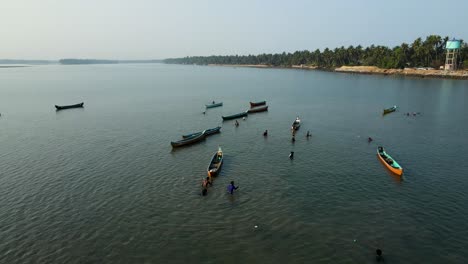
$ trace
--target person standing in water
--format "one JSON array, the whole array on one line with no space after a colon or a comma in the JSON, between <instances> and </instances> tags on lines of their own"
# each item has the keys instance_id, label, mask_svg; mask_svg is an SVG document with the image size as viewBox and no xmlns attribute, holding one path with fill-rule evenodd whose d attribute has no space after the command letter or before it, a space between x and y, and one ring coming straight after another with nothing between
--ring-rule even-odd
<instances>
[{"instance_id":1,"label":"person standing in water","mask_svg":"<svg viewBox=\"0 0 468 264\"><path fill-rule=\"evenodd\" d=\"M291 160L294 159L294 151L291 151L289 157Z\"/></svg>"},{"instance_id":2,"label":"person standing in water","mask_svg":"<svg viewBox=\"0 0 468 264\"><path fill-rule=\"evenodd\" d=\"M207 191L208 185L212 186L212 183L210 177L205 177L207 178L203 180L202 185L202 195L205 196L207 195Z\"/></svg>"},{"instance_id":3,"label":"person standing in water","mask_svg":"<svg viewBox=\"0 0 468 264\"><path fill-rule=\"evenodd\" d=\"M265 130L263 134L264 137L265 135L265 138L268 134L268 130Z\"/></svg>"},{"instance_id":4,"label":"person standing in water","mask_svg":"<svg viewBox=\"0 0 468 264\"><path fill-rule=\"evenodd\" d=\"M307 131L306 138L307 136L307 138L311 136L310 131Z\"/></svg>"},{"instance_id":5,"label":"person standing in water","mask_svg":"<svg viewBox=\"0 0 468 264\"><path fill-rule=\"evenodd\" d=\"M227 186L227 190L232 196L234 192L234 190L236 190L240 187L238 185L237 188L234 184L234 181L230 181L232 182Z\"/></svg>"}]
</instances>

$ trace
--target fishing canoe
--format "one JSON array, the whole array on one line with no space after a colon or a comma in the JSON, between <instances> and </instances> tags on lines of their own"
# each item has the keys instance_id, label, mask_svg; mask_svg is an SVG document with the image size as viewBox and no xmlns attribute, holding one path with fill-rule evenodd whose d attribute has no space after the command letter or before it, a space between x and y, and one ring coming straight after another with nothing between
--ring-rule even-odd
<instances>
[{"instance_id":1,"label":"fishing canoe","mask_svg":"<svg viewBox=\"0 0 468 264\"><path fill-rule=\"evenodd\" d=\"M222 116L222 119L225 120L230 120L238 118L244 117L248 115L248 112L246 111L244 112L228 116Z\"/></svg>"},{"instance_id":2,"label":"fishing canoe","mask_svg":"<svg viewBox=\"0 0 468 264\"><path fill-rule=\"evenodd\" d=\"M268 111L268 106L264 105L266 106L263 106L252 108L247 111L249 113L254 113Z\"/></svg>"},{"instance_id":3,"label":"fishing canoe","mask_svg":"<svg viewBox=\"0 0 468 264\"><path fill-rule=\"evenodd\" d=\"M210 108L219 107L223 105L223 102L219 102L221 103L214 103L206 105L205 104L206 108Z\"/></svg>"},{"instance_id":4,"label":"fishing canoe","mask_svg":"<svg viewBox=\"0 0 468 264\"><path fill-rule=\"evenodd\" d=\"M205 130L206 131L205 134L207 136L217 133L219 133L221 128L220 126L217 127ZM203 132L195 132L197 133L193 133L181 136L185 139L188 138L201 134Z\"/></svg>"},{"instance_id":5,"label":"fishing canoe","mask_svg":"<svg viewBox=\"0 0 468 264\"><path fill-rule=\"evenodd\" d=\"M74 108L79 108L83 107L84 103L83 101L82 103L80 103L72 105L65 105L63 106L55 105L56 110L60 110Z\"/></svg>"},{"instance_id":6,"label":"fishing canoe","mask_svg":"<svg viewBox=\"0 0 468 264\"><path fill-rule=\"evenodd\" d=\"M266 105L266 101L260 101L258 102L250 102L250 107L252 108L263 105Z\"/></svg>"},{"instance_id":7,"label":"fishing canoe","mask_svg":"<svg viewBox=\"0 0 468 264\"><path fill-rule=\"evenodd\" d=\"M383 110L383 113L384 115L392 112L395 112L397 108L396 104L395 106L388 108Z\"/></svg>"},{"instance_id":8,"label":"fishing canoe","mask_svg":"<svg viewBox=\"0 0 468 264\"><path fill-rule=\"evenodd\" d=\"M211 177L216 176L218 175L222 165L223 161L223 153L221 147L219 147L218 150L213 156L207 169L207 175Z\"/></svg>"},{"instance_id":9,"label":"fishing canoe","mask_svg":"<svg viewBox=\"0 0 468 264\"><path fill-rule=\"evenodd\" d=\"M380 160L390 171L399 176L401 176L403 172L403 168L388 154L385 151L383 147L379 146L377 150L377 155Z\"/></svg>"},{"instance_id":10,"label":"fishing canoe","mask_svg":"<svg viewBox=\"0 0 468 264\"><path fill-rule=\"evenodd\" d=\"M301 122L301 121L298 116L295 121L292 123L292 127L290 128L294 131L296 131L300 128Z\"/></svg>"},{"instance_id":11,"label":"fishing canoe","mask_svg":"<svg viewBox=\"0 0 468 264\"><path fill-rule=\"evenodd\" d=\"M201 134L193 136L192 137L177 141L173 142L171 142L171 144L173 148L178 147L180 147L196 143L206 138L206 130L201 133Z\"/></svg>"}]
</instances>

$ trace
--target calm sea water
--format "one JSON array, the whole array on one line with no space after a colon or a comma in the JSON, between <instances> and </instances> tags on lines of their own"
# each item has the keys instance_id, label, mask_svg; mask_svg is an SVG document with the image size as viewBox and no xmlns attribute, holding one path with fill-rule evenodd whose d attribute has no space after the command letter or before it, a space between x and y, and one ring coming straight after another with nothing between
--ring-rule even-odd
<instances>
[{"instance_id":1,"label":"calm sea water","mask_svg":"<svg viewBox=\"0 0 468 264\"><path fill-rule=\"evenodd\" d=\"M467 263L468 231L468 138L467 105L468 81L423 79L341 74L313 71L187 66L155 64L44 66L0 69L0 263L357 263L375 263L374 250L381 247L388 263ZM225 152L225 165L205 198L200 195L200 185L211 157L220 144ZM172 150L170 143L184 134L198 131L222 124L222 132L190 147ZM269 112L251 115L236 128L233 121L222 122L221 115L233 114L247 109L249 101L268 100ZM402 179L389 173L376 157L376 147L381 144L405 169ZM303 122L295 143L291 143L290 126L297 115ZM71 104L85 101L85 108L56 112L53 104ZM203 116L204 105L212 100L225 102L223 107L208 110ZM240 187L233 197L226 193L226 185L233 179ZM399 105L399 111L382 117L382 108ZM295 160L288 159L289 151L295 151ZM314 135L308 141L305 136L307 129ZM405 112L421 112L415 116L405 116ZM267 139L261 135L266 128L269 132ZM375 140L371 143L366 142L369 136Z\"/></svg>"}]
</instances>

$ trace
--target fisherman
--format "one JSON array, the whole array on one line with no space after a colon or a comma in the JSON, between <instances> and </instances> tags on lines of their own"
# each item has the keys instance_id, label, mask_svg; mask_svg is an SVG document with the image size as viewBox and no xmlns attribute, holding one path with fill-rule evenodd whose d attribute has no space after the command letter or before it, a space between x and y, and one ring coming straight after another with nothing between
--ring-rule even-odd
<instances>
[{"instance_id":1,"label":"fisherman","mask_svg":"<svg viewBox=\"0 0 468 264\"><path fill-rule=\"evenodd\" d=\"M268 134L268 130L265 130L263 134L264 137L265 135L265 138Z\"/></svg>"},{"instance_id":2,"label":"fisherman","mask_svg":"<svg viewBox=\"0 0 468 264\"><path fill-rule=\"evenodd\" d=\"M310 131L307 131L306 137L310 137L311 136Z\"/></svg>"},{"instance_id":3,"label":"fisherman","mask_svg":"<svg viewBox=\"0 0 468 264\"><path fill-rule=\"evenodd\" d=\"M215 101L213 101L212 104L215 104Z\"/></svg>"},{"instance_id":4,"label":"fisherman","mask_svg":"<svg viewBox=\"0 0 468 264\"><path fill-rule=\"evenodd\" d=\"M370 137L368 137L368 141L369 143L373 141L374 140Z\"/></svg>"},{"instance_id":5,"label":"fisherman","mask_svg":"<svg viewBox=\"0 0 468 264\"><path fill-rule=\"evenodd\" d=\"M289 157L291 160L294 158L294 151L291 151Z\"/></svg>"},{"instance_id":6,"label":"fisherman","mask_svg":"<svg viewBox=\"0 0 468 264\"><path fill-rule=\"evenodd\" d=\"M203 190L202 191L202 195L205 196L207 195L207 191L208 185L212 186L212 182L210 177L205 177L207 178L203 180L202 185Z\"/></svg>"},{"instance_id":7,"label":"fisherman","mask_svg":"<svg viewBox=\"0 0 468 264\"><path fill-rule=\"evenodd\" d=\"M232 196L234 192L234 190L236 190L240 187L238 185L237 188L234 184L234 181L231 181L229 185L227 186L227 190Z\"/></svg>"},{"instance_id":8,"label":"fisherman","mask_svg":"<svg viewBox=\"0 0 468 264\"><path fill-rule=\"evenodd\" d=\"M237 120L236 119L235 124L236 127L240 125L239 124Z\"/></svg>"}]
</instances>

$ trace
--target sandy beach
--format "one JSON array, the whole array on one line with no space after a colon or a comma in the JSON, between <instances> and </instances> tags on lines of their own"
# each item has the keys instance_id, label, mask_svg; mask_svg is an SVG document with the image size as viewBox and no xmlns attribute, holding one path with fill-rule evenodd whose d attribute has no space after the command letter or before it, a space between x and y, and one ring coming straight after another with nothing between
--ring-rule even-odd
<instances>
[{"instance_id":1,"label":"sandy beach","mask_svg":"<svg viewBox=\"0 0 468 264\"><path fill-rule=\"evenodd\" d=\"M327 69L323 69L316 66L306 65L293 65L288 67L274 66L262 64L257 65L249 64L208 64L208 66L238 67L263 68L297 69L310 70L323 70L344 73L372 74L387 75L396 75L417 77L426 78L424 77L433 78L441 78L464 79L468 79L468 70L447 71L441 70L427 69L429 70L421 69L410 68L400 69L384 69L373 66L342 66L333 70Z\"/></svg>"}]
</instances>

